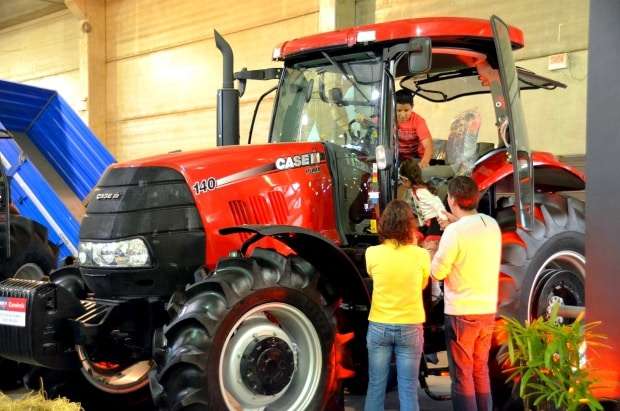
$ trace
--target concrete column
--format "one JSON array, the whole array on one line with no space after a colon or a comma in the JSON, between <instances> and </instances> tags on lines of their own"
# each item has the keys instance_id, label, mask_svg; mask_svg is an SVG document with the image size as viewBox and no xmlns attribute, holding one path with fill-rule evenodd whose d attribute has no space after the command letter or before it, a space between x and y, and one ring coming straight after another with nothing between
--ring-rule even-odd
<instances>
[{"instance_id":1,"label":"concrete column","mask_svg":"<svg viewBox=\"0 0 620 411\"><path fill-rule=\"evenodd\" d=\"M588 178L587 184L586 231L587 267L586 284L586 321L599 321L603 323L593 331L607 335L610 348L592 348L588 354L588 369L598 378L601 389L597 391L597 397L620 399L620 311L617 303L620 290L620 242L618 234L620 230L620 182L618 178L618 161L620 157L620 149L618 108L620 104L620 86L617 69L620 65L620 55L616 52L620 39L620 27L617 20L620 15L620 3L616 0L599 0L590 2L587 116L587 149L586 170Z\"/></svg>"},{"instance_id":2,"label":"concrete column","mask_svg":"<svg viewBox=\"0 0 620 411\"><path fill-rule=\"evenodd\" d=\"M65 0L66 7L80 20L81 37L79 43L79 63L82 98L87 115L88 125L104 144L106 144L106 109L107 105L106 96L106 29L105 0Z\"/></svg>"},{"instance_id":3,"label":"concrete column","mask_svg":"<svg viewBox=\"0 0 620 411\"><path fill-rule=\"evenodd\" d=\"M319 31L322 32L330 31L355 25L355 12L356 0L320 0L319 8Z\"/></svg>"}]
</instances>

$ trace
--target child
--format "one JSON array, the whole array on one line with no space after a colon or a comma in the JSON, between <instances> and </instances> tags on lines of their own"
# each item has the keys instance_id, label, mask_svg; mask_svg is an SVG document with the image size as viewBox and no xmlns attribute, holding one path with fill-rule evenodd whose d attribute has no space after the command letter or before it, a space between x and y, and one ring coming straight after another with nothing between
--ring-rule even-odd
<instances>
[{"instance_id":1,"label":"child","mask_svg":"<svg viewBox=\"0 0 620 411\"><path fill-rule=\"evenodd\" d=\"M422 174L418 160L411 159L403 162L400 167L400 177L405 190L403 197L404 201L409 203L417 217L420 230L424 235L425 239L422 246L430 252L432 258L436 252L441 231L439 220L447 220L447 212L443 203L439 197L435 195L434 189L425 183L422 178ZM432 281L432 298L434 302L439 299L441 295L440 283L437 281Z\"/></svg>"},{"instance_id":2,"label":"child","mask_svg":"<svg viewBox=\"0 0 620 411\"><path fill-rule=\"evenodd\" d=\"M409 90L403 89L395 92L396 106L396 113L398 129L399 149L399 159L403 161L414 158L420 159L420 168L426 168L429 164L432 157L433 151L432 137L424 119L420 115L413 111L414 106L412 93Z\"/></svg>"},{"instance_id":3,"label":"child","mask_svg":"<svg viewBox=\"0 0 620 411\"><path fill-rule=\"evenodd\" d=\"M400 175L401 181L406 190L404 194L404 200L410 204L418 218L419 225L424 236L436 236L441 235L441 231L438 220L445 220L447 213L444 205L440 198L435 194L434 189L423 181L421 169L417 160L412 159L402 162L400 169Z\"/></svg>"}]
</instances>

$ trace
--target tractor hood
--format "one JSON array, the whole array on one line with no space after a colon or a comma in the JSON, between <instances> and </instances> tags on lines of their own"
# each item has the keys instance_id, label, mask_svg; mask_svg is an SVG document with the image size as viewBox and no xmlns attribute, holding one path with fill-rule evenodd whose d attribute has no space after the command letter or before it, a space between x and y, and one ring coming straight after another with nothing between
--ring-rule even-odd
<instances>
[{"instance_id":1,"label":"tractor hood","mask_svg":"<svg viewBox=\"0 0 620 411\"><path fill-rule=\"evenodd\" d=\"M114 296L125 295L124 284L131 283L131 295L169 295L178 285L190 282L193 274L198 267L205 265L212 269L220 257L240 247L248 234L221 235L219 229L246 224L295 225L312 230L334 241L338 240L334 215L332 180L326 159L325 145L319 143L282 143L250 146L228 146L192 152L161 155L113 165L108 169L91 195L86 215L81 226L80 238L86 242L116 241L142 239L150 251L151 259L147 268L120 267L113 270L103 267L93 258L90 266L82 268L82 274L89 279L89 286L99 295ZM112 270L115 277L124 281L111 281Z\"/></svg>"},{"instance_id":2,"label":"tractor hood","mask_svg":"<svg viewBox=\"0 0 620 411\"><path fill-rule=\"evenodd\" d=\"M182 177L193 200L206 240L206 265L212 269L219 257L239 247L248 234L220 235L221 228L246 224L293 225L312 230L335 242L341 241L336 227L333 182L327 159L325 145L319 142L301 143L275 143L263 145L227 146L192 152L162 155L114 165L108 172L132 176L129 181L147 190L151 182L162 190L165 185L178 184L178 177ZM98 195L120 191L115 188L102 187ZM121 208L124 200L119 197L118 202ZM173 217L179 221L189 217ZM157 199L149 202L154 208ZM157 179L147 177L156 174Z\"/></svg>"},{"instance_id":3,"label":"tractor hood","mask_svg":"<svg viewBox=\"0 0 620 411\"><path fill-rule=\"evenodd\" d=\"M114 168L139 167L160 167L171 168L182 174L191 188L205 181L209 183L206 187L198 187L192 190L195 195L218 189L242 180L260 175L264 175L281 170L313 166L325 161L325 147L320 143L272 143L274 144L239 146L228 146L184 153L176 153L150 157L113 165Z\"/></svg>"}]
</instances>

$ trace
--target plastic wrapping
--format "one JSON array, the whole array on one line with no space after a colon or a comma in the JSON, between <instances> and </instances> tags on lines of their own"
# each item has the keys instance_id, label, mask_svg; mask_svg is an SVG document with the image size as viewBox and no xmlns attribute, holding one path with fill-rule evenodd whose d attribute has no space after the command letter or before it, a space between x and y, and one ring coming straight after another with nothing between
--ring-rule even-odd
<instances>
[{"instance_id":1,"label":"plastic wrapping","mask_svg":"<svg viewBox=\"0 0 620 411\"><path fill-rule=\"evenodd\" d=\"M474 167L475 162L477 158L477 143L481 120L479 109L470 109L459 114L452 123L450 128L450 132L446 146L446 162L453 168L455 175L470 175Z\"/></svg>"}]
</instances>

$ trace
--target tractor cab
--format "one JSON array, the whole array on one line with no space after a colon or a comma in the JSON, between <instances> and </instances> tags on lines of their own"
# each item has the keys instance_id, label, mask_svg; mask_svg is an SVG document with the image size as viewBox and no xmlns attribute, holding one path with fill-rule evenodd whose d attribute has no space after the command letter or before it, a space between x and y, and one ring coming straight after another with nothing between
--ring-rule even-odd
<instances>
[{"instance_id":1,"label":"tractor cab","mask_svg":"<svg viewBox=\"0 0 620 411\"><path fill-rule=\"evenodd\" d=\"M473 95L491 94L496 117L484 121L493 121L497 128L497 143L491 154L504 153L514 169L513 190L519 226L530 228L533 221L533 170L526 129L520 102L520 89L551 89L565 85L516 67L511 52L523 45L522 32L508 26L495 16L490 23L481 20L461 19L405 20L391 24L388 32L382 24L334 32L332 36L295 40L285 43L273 53L285 63L276 100L270 136L270 142L323 142L334 179L338 227L345 244L360 238L367 240L365 234L374 231L372 222L387 203L397 196L399 157L394 94L397 88L408 89L419 99L434 103L442 103ZM464 142L447 141L452 154L447 157L469 165L437 162L425 171L428 177L439 176L445 179L457 173L471 174L475 165L480 163L478 151L464 153Z\"/></svg>"}]
</instances>

